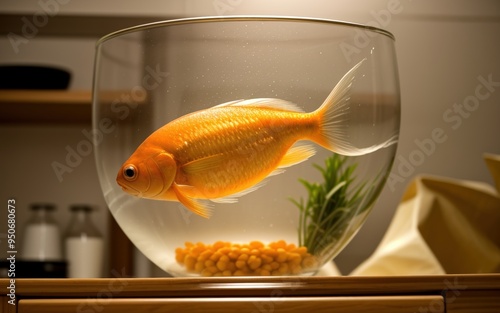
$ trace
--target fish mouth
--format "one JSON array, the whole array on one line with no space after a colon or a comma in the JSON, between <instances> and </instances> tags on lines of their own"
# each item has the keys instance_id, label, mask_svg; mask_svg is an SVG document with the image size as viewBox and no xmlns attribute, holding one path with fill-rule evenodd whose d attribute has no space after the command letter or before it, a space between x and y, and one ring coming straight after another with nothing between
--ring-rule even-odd
<instances>
[{"instance_id":1,"label":"fish mouth","mask_svg":"<svg viewBox=\"0 0 500 313\"><path fill-rule=\"evenodd\" d=\"M118 184L122 189L125 192L134 196L141 197L142 197L142 192L132 187L127 185L120 182L118 182Z\"/></svg>"}]
</instances>

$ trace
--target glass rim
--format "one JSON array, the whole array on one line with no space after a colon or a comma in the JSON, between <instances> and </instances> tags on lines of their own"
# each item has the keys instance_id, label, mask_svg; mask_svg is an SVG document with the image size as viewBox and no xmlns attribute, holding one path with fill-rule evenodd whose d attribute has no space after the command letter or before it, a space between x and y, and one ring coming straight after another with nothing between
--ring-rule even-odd
<instances>
[{"instance_id":1,"label":"glass rim","mask_svg":"<svg viewBox=\"0 0 500 313\"><path fill-rule=\"evenodd\" d=\"M112 32L102 37L97 41L96 46L98 46L107 41L116 37L138 31L146 30L166 26L171 26L188 24L217 22L240 21L278 21L301 22L312 22L346 26L365 29L366 30L375 32L386 36L395 41L395 38L393 34L385 29L363 24L338 20L319 18L306 17L286 16L249 15L235 15L233 16L217 16L195 17L166 20L137 25Z\"/></svg>"}]
</instances>

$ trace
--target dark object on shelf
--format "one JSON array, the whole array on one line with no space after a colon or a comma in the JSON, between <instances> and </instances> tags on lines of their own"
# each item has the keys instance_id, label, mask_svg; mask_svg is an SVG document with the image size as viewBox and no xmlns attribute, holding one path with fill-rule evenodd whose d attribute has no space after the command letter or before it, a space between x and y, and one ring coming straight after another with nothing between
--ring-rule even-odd
<instances>
[{"instance_id":1,"label":"dark object on shelf","mask_svg":"<svg viewBox=\"0 0 500 313\"><path fill-rule=\"evenodd\" d=\"M53 90L58 89L67 89L69 85L71 74L67 71L59 68L39 66L17 65L5 65L0 67L0 89L49 89Z\"/></svg>"},{"instance_id":2,"label":"dark object on shelf","mask_svg":"<svg viewBox=\"0 0 500 313\"><path fill-rule=\"evenodd\" d=\"M67 278L67 262L63 261L28 261L16 260L13 267L9 261L0 261L0 277L8 278L9 270L11 269L11 278Z\"/></svg>"}]
</instances>

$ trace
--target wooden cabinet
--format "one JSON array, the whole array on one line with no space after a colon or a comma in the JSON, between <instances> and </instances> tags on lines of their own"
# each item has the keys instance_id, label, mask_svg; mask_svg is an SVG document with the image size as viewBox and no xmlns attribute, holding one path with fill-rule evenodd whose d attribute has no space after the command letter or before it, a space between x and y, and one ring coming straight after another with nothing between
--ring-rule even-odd
<instances>
[{"instance_id":1,"label":"wooden cabinet","mask_svg":"<svg viewBox=\"0 0 500 313\"><path fill-rule=\"evenodd\" d=\"M381 296L379 297L294 297L277 301L270 298L256 297L245 298L241 297L206 298L188 299L184 298L164 299L114 299L102 301L83 301L79 299L37 300L24 300L20 302L18 312L33 313L82 312L119 312L123 313L142 312L181 312L185 313L234 312L305 312L326 313L336 312L340 313L355 312L413 313L418 311L420 307L426 307L428 303L435 302L440 309L432 312L444 312L444 303L442 296Z\"/></svg>"},{"instance_id":2,"label":"wooden cabinet","mask_svg":"<svg viewBox=\"0 0 500 313\"><path fill-rule=\"evenodd\" d=\"M116 271L115 278L100 279L19 279L15 281L16 299L16 306L6 303L7 297L3 297L0 312L38 313L49 312L201 312L266 312L270 313L287 312L382 312L386 313L397 312L419 313L434 312L467 313L500 312L500 274L480 275L459 275L400 277L287 277L203 278L154 278L142 279L124 278ZM0 282L0 288L7 290L9 282L4 278Z\"/></svg>"}]
</instances>

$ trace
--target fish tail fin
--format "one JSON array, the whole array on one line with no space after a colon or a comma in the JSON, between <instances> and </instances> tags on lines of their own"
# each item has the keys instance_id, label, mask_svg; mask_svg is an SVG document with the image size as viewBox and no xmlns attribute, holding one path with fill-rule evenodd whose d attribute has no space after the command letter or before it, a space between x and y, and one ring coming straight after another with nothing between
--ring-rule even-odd
<instances>
[{"instance_id":1,"label":"fish tail fin","mask_svg":"<svg viewBox=\"0 0 500 313\"><path fill-rule=\"evenodd\" d=\"M365 58L355 65L352 69L348 71L335 87L320 107L313 114L318 115L319 123L319 136L313 139L317 143L333 152L349 156L354 156L363 155L390 146L398 141L398 135L395 135L381 143L366 147L360 148L354 146L349 139L348 132L349 129L348 116L350 109L350 100L351 96L350 91L357 71L366 59Z\"/></svg>"},{"instance_id":2,"label":"fish tail fin","mask_svg":"<svg viewBox=\"0 0 500 313\"><path fill-rule=\"evenodd\" d=\"M339 154L348 155L359 155L367 153L362 149L356 148L349 142L348 133L348 116L350 109L350 90L355 77L356 72L366 59L365 58L348 71L337 84L322 104L313 114L317 115L319 120L319 135L313 140L327 149Z\"/></svg>"}]
</instances>

